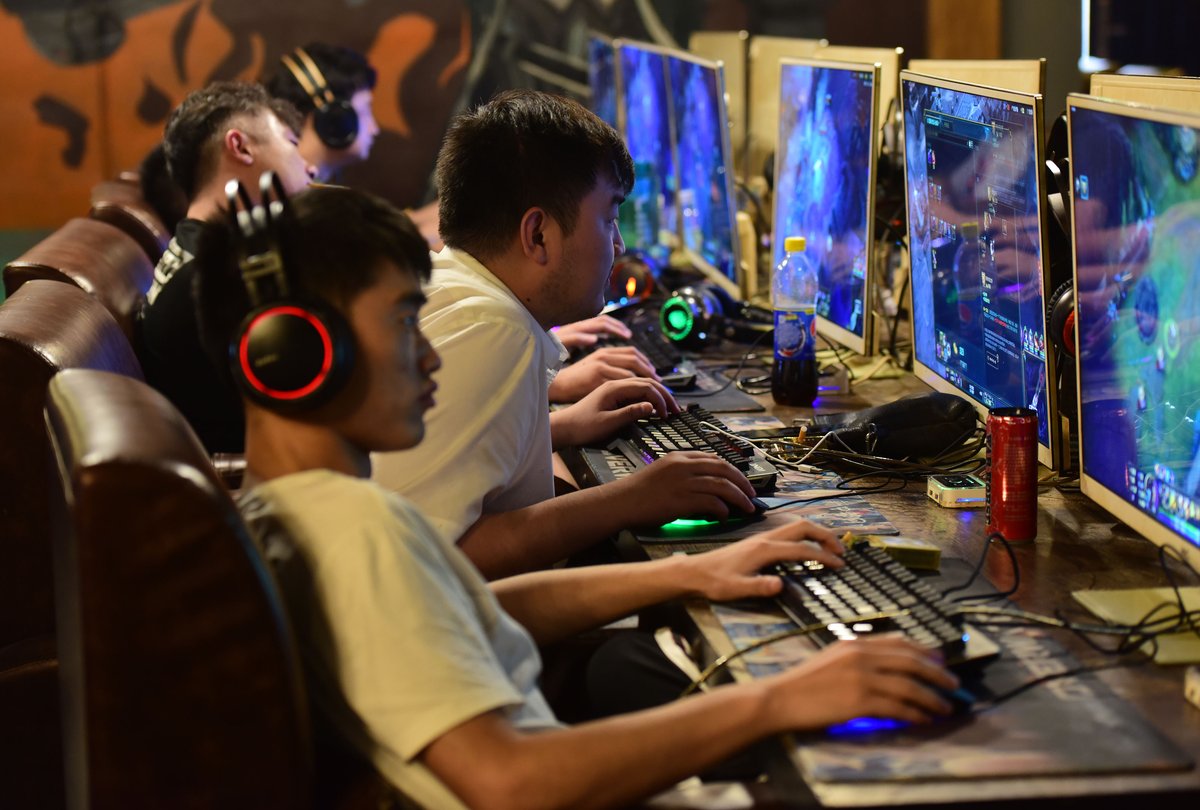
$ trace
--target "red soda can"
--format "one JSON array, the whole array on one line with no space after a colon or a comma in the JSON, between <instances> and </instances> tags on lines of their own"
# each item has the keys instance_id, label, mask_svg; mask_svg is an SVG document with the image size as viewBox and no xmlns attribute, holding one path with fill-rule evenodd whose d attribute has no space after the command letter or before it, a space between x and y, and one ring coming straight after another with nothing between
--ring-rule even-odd
<instances>
[{"instance_id":1,"label":"red soda can","mask_svg":"<svg viewBox=\"0 0 1200 810\"><path fill-rule=\"evenodd\" d=\"M1037 532L1037 413L1032 408L991 408L986 422L987 474L985 478L987 499L987 531L989 535L997 533L1009 541L1026 541L1035 539Z\"/></svg>"}]
</instances>

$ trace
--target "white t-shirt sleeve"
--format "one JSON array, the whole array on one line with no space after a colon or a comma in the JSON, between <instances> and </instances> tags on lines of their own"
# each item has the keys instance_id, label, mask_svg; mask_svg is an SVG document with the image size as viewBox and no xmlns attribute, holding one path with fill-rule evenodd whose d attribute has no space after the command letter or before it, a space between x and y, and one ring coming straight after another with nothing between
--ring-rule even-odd
<instances>
[{"instance_id":1,"label":"white t-shirt sleeve","mask_svg":"<svg viewBox=\"0 0 1200 810\"><path fill-rule=\"evenodd\" d=\"M417 503L442 537L454 542L478 519L489 496L504 489L516 477L519 464L534 440L533 432L540 429L537 411L544 369L532 374L530 369L535 357L535 338L519 324L483 320L437 334L432 343L442 358L442 368L435 374L437 406L427 414L425 439L415 449L373 455L373 480Z\"/></svg>"},{"instance_id":2,"label":"white t-shirt sleeve","mask_svg":"<svg viewBox=\"0 0 1200 810\"><path fill-rule=\"evenodd\" d=\"M477 608L463 583L448 568L430 528L412 513L394 515L407 521L381 521L375 524L355 520L356 532L339 540L341 547L323 565L318 578L332 637L338 641L334 662L346 700L364 722L375 742L407 762L447 731L490 710L517 705L523 701L492 649Z\"/></svg>"}]
</instances>

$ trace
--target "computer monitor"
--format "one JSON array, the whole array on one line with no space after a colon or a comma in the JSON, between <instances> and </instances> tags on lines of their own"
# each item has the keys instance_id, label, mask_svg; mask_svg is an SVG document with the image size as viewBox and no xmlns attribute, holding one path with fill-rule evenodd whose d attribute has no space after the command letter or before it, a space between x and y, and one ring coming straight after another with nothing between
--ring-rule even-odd
<instances>
[{"instance_id":1,"label":"computer monitor","mask_svg":"<svg viewBox=\"0 0 1200 810\"><path fill-rule=\"evenodd\" d=\"M1090 95L1200 114L1200 78L1193 77L1111 74L1093 74L1090 80Z\"/></svg>"},{"instance_id":2,"label":"computer monitor","mask_svg":"<svg viewBox=\"0 0 1200 810\"><path fill-rule=\"evenodd\" d=\"M915 374L936 389L965 396L985 415L988 408L1022 406L1037 410L1039 462L1054 467L1059 435L1056 380L1052 353L1047 354L1045 245L1042 178L1044 169L1041 97L928 77L904 71L900 77L905 140L905 174L912 289L912 326Z\"/></svg>"},{"instance_id":3,"label":"computer monitor","mask_svg":"<svg viewBox=\"0 0 1200 810\"><path fill-rule=\"evenodd\" d=\"M1044 95L1045 91L1046 59L911 59L908 64L908 69L913 72L931 76L1028 93Z\"/></svg>"},{"instance_id":4,"label":"computer monitor","mask_svg":"<svg viewBox=\"0 0 1200 810\"><path fill-rule=\"evenodd\" d=\"M676 209L680 225L681 244L689 263L736 298L741 298L739 248L736 223L737 210L722 65L676 51L668 59L676 149L677 183Z\"/></svg>"},{"instance_id":5,"label":"computer monitor","mask_svg":"<svg viewBox=\"0 0 1200 810\"><path fill-rule=\"evenodd\" d=\"M768 36L755 36L750 39L749 56L749 93L746 162L744 178L748 183L754 178L762 177L767 158L775 152L779 118L779 63L784 58L811 58L818 49L828 44L826 40Z\"/></svg>"},{"instance_id":6,"label":"computer monitor","mask_svg":"<svg viewBox=\"0 0 1200 810\"><path fill-rule=\"evenodd\" d=\"M1200 395L1200 280L1195 267L1200 247L1200 115L1151 108L1072 94L1067 101L1073 190L1072 207L1076 301L1075 317L1079 403L1080 483L1082 492L1147 539L1176 551L1195 568L1200 568Z\"/></svg>"},{"instance_id":7,"label":"computer monitor","mask_svg":"<svg viewBox=\"0 0 1200 810\"><path fill-rule=\"evenodd\" d=\"M817 328L822 334L860 354L869 354L873 336L872 297L873 271L874 195L876 156L875 141L879 66L875 64L783 59L781 69L773 225L774 241L773 267L783 259L785 238L802 235L807 241L806 252L818 272Z\"/></svg>"},{"instance_id":8,"label":"computer monitor","mask_svg":"<svg viewBox=\"0 0 1200 810\"><path fill-rule=\"evenodd\" d=\"M720 62L724 67L724 73L734 170L737 175L744 178L747 122L747 100L749 34L745 31L694 31L689 38L688 49L691 53L713 62Z\"/></svg>"},{"instance_id":9,"label":"computer monitor","mask_svg":"<svg viewBox=\"0 0 1200 810\"><path fill-rule=\"evenodd\" d=\"M672 51L647 44L616 39L614 45L617 56L618 129L622 134L635 165L635 183L619 212L619 228L627 248L641 250L664 266L669 260L671 251L678 246L676 208L677 173L673 148L675 142L667 59Z\"/></svg>"},{"instance_id":10,"label":"computer monitor","mask_svg":"<svg viewBox=\"0 0 1200 810\"><path fill-rule=\"evenodd\" d=\"M822 59L862 63L878 63L880 67L880 78L878 84L878 103L881 123L886 124L893 119L896 109L900 65L904 52L903 47L873 47L826 45L816 50L813 56ZM883 127L879 127L880 137L884 136ZM878 142L882 147L882 139Z\"/></svg>"},{"instance_id":11,"label":"computer monitor","mask_svg":"<svg viewBox=\"0 0 1200 810\"><path fill-rule=\"evenodd\" d=\"M590 36L588 42L588 76L591 99L590 109L603 120L614 128L618 126L615 54L612 40L599 36Z\"/></svg>"}]
</instances>

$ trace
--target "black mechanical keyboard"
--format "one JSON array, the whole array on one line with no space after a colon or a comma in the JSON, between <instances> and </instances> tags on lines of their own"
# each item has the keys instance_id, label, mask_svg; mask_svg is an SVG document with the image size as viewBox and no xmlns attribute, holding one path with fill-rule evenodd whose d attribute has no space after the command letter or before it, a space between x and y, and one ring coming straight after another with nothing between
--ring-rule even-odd
<instances>
[{"instance_id":1,"label":"black mechanical keyboard","mask_svg":"<svg viewBox=\"0 0 1200 810\"><path fill-rule=\"evenodd\" d=\"M875 634L899 631L920 646L941 650L948 663L961 658L965 650L966 641L962 618L956 609L931 587L879 548L861 543L845 551L845 568L833 569L811 561L778 564L777 571L785 582L778 601L798 625L824 624L825 628L812 636L821 644ZM902 611L892 618L855 621L861 617Z\"/></svg>"},{"instance_id":2,"label":"black mechanical keyboard","mask_svg":"<svg viewBox=\"0 0 1200 810\"><path fill-rule=\"evenodd\" d=\"M694 403L686 411L666 417L640 420L628 427L604 449L582 448L560 454L578 482L585 486L609 482L628 475L670 452L693 450L713 453L727 460L745 474L758 494L774 491L778 470L749 445L704 427L705 422L722 429L728 429L715 416Z\"/></svg>"}]
</instances>

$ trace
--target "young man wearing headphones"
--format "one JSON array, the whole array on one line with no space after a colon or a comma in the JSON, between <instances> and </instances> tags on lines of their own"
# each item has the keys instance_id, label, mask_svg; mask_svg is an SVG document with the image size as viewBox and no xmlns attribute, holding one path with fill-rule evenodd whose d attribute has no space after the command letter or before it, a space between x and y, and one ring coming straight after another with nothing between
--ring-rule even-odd
<instances>
[{"instance_id":1,"label":"young man wearing headphones","mask_svg":"<svg viewBox=\"0 0 1200 810\"><path fill-rule=\"evenodd\" d=\"M275 171L289 192L306 188L314 171L297 150L298 113L286 102L272 97L258 83L218 82L189 94L171 115L166 126L163 148L170 177L187 197L186 216L176 226L175 235L155 269L154 280L135 324L134 346L147 381L171 400L187 419L209 452L240 452L245 438L240 400L223 365L213 367L201 347L192 294L194 271L191 263L205 220L225 207L224 185L233 178L257 189L257 178L265 171Z\"/></svg>"},{"instance_id":2,"label":"young man wearing headphones","mask_svg":"<svg viewBox=\"0 0 1200 810\"><path fill-rule=\"evenodd\" d=\"M434 406L439 356L421 332L422 281L431 268L424 242L406 217L384 202L349 188L312 188L289 203L242 213L236 226L213 227L201 247L199 302L211 354L233 358L246 409L247 488L240 502L244 517L271 561L296 635L312 702L328 727L375 765L383 776L422 807L626 806L775 732L819 728L863 714L925 723L951 708L935 691L955 687L955 679L922 651L894 637L841 643L788 672L746 685L724 687L665 706L567 728L556 719L539 688L539 647L659 602L690 595L719 600L774 595L780 580L758 573L774 561L809 559L840 567L840 547L830 532L801 521L709 554L640 563L547 571L488 584L454 545L441 541L415 505L370 481L371 451L401 451L422 441L424 413Z\"/></svg>"}]
</instances>

